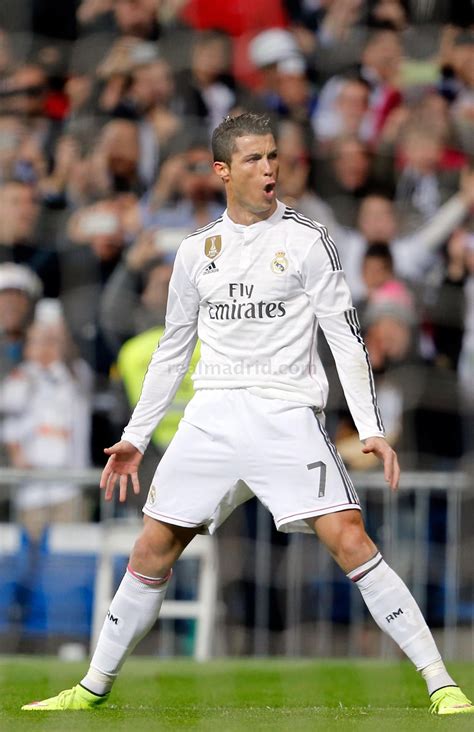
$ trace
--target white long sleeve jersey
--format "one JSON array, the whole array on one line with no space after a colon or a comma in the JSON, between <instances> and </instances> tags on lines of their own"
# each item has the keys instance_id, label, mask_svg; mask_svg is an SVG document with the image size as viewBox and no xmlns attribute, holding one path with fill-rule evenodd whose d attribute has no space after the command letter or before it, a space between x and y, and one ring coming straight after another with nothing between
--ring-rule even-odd
<instances>
[{"instance_id":1,"label":"white long sleeve jersey","mask_svg":"<svg viewBox=\"0 0 474 732\"><path fill-rule=\"evenodd\" d=\"M275 213L267 219L248 226L235 224L227 214L185 238L178 251L169 288L165 331L149 365L140 399L122 436L143 452L158 421L163 417L188 367L197 338L201 340L201 358L193 376L195 389L245 388L259 396L294 401L323 410L327 400L328 382L317 352L317 329L321 326L331 349L348 404L361 438L385 434L376 399L372 372L356 314L337 251L325 227L279 202Z\"/></svg>"}]
</instances>

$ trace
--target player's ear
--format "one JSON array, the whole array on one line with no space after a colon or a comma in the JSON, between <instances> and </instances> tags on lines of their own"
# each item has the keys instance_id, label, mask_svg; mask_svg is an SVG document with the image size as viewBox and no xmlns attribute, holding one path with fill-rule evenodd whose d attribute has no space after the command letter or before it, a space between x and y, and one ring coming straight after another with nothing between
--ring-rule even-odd
<instances>
[{"instance_id":1,"label":"player's ear","mask_svg":"<svg viewBox=\"0 0 474 732\"><path fill-rule=\"evenodd\" d=\"M214 171L225 184L229 179L230 175L230 170L228 164L223 162L216 161L213 164Z\"/></svg>"}]
</instances>

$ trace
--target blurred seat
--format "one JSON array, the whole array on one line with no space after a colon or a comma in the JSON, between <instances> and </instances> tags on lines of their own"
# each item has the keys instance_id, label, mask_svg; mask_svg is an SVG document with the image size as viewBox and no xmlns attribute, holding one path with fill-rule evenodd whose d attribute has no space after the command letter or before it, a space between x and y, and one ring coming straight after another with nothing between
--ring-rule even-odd
<instances>
[{"instance_id":1,"label":"blurred seat","mask_svg":"<svg viewBox=\"0 0 474 732\"><path fill-rule=\"evenodd\" d=\"M59 636L87 641L90 636L92 624L93 592L98 558L101 546L102 530L100 524L84 523L57 523L49 526L45 533L35 564L35 572L30 572L29 599L26 615L24 619L24 632L26 636L44 637Z\"/></svg>"},{"instance_id":2,"label":"blurred seat","mask_svg":"<svg viewBox=\"0 0 474 732\"><path fill-rule=\"evenodd\" d=\"M8 635L19 623L19 594L25 565L27 561L28 545L28 540L24 531L17 525L9 523L0 523L0 635Z\"/></svg>"}]
</instances>

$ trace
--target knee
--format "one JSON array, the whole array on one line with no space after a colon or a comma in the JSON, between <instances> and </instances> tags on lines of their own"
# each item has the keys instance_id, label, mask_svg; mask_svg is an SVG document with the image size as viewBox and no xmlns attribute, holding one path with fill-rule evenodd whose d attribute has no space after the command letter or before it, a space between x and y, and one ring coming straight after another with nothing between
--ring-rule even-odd
<instances>
[{"instance_id":1,"label":"knee","mask_svg":"<svg viewBox=\"0 0 474 732\"><path fill-rule=\"evenodd\" d=\"M348 522L339 533L337 539L332 548L331 552L338 563L346 573L351 571L370 559L377 550L377 548L367 534L361 521L357 522Z\"/></svg>"},{"instance_id":2,"label":"knee","mask_svg":"<svg viewBox=\"0 0 474 732\"><path fill-rule=\"evenodd\" d=\"M153 577L161 577L168 573L185 548L194 537L198 530L168 525L145 516L143 529L134 546L130 560L131 565L134 570Z\"/></svg>"},{"instance_id":3,"label":"knee","mask_svg":"<svg viewBox=\"0 0 474 732\"><path fill-rule=\"evenodd\" d=\"M130 561L131 565L139 571L146 569L145 574L149 573L152 576L163 576L168 573L172 566L174 558L164 543L154 541L145 531L137 539L135 543L131 554Z\"/></svg>"}]
</instances>

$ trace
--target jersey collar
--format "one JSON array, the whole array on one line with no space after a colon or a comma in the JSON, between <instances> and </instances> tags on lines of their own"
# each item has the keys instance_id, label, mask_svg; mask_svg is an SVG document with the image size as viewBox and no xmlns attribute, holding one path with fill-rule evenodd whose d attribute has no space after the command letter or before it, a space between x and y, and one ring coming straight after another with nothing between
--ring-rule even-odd
<instances>
[{"instance_id":1,"label":"jersey collar","mask_svg":"<svg viewBox=\"0 0 474 732\"><path fill-rule=\"evenodd\" d=\"M280 221L286 208L284 204L277 200L277 207L274 213L268 218L250 225L237 224L228 216L227 207L223 214L223 222L226 227L237 233L244 233L251 234L258 233L272 226Z\"/></svg>"}]
</instances>

